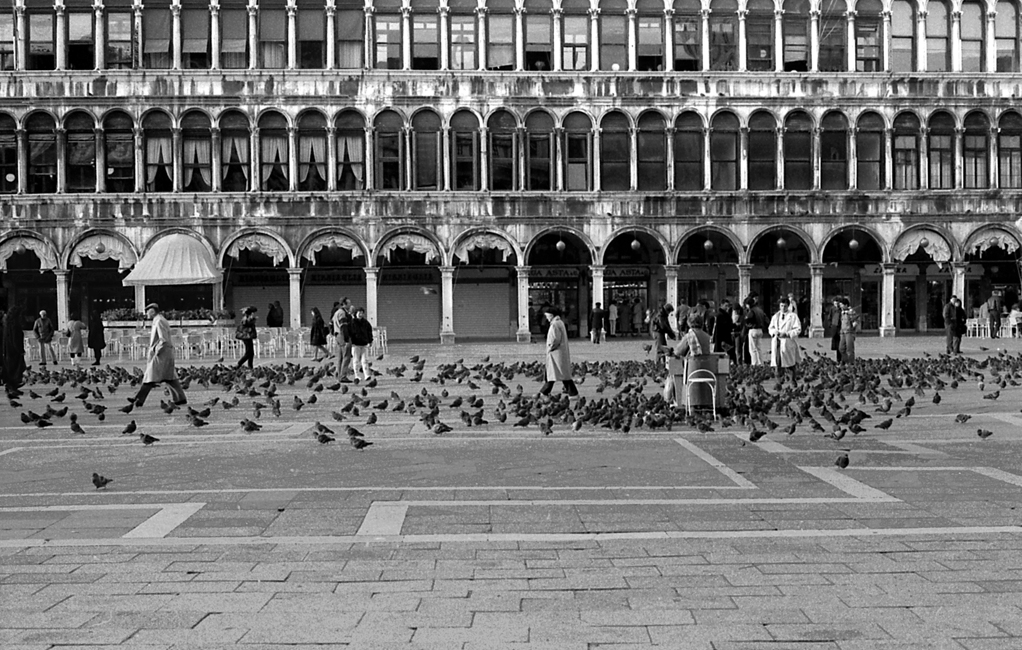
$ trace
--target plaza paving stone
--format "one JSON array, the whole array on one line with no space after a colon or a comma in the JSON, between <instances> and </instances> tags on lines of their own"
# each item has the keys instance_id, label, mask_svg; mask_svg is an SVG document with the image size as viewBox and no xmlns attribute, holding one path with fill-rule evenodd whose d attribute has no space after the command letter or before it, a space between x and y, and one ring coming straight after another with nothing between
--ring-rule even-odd
<instances>
[{"instance_id":1,"label":"plaza paving stone","mask_svg":"<svg viewBox=\"0 0 1022 650\"><path fill-rule=\"evenodd\" d=\"M127 417L115 410L132 391L126 384L106 396L107 418L102 423L69 399L87 434L74 436L60 419L48 430L21 424L18 410L45 410L47 400L23 397L24 407L0 412L0 649L117 648L121 650L304 649L580 650L653 648L713 650L869 650L1022 649L1022 438L1021 387L1007 387L994 402L969 381L933 406L928 388L911 415L881 433L866 419L864 432L838 442L801 429L790 437L776 431L755 445L740 427L703 433L679 425L669 431L634 428L629 433L585 426L577 433L559 423L550 437L489 418L498 397L460 382L417 384L384 373L369 398L447 389L440 416L456 430L437 438L409 414L367 408L349 421L376 444L363 453L341 444L317 445L310 433L317 420L343 433L331 415L349 396L326 390L299 412L289 408L293 396L309 397L305 382L279 386L283 415L262 414L263 432L242 434L236 421L253 415L246 396L236 410L213 410L208 428L194 429L179 413L167 417L152 405ZM437 363L541 360L541 346L504 344L392 345L379 370L402 365L415 353L427 358L427 377ZM861 356L911 359L940 350L944 340L934 337L859 340ZM643 339L571 343L574 360L641 361ZM457 397L482 396L490 425L466 429L446 403ZM965 340L964 352L975 357L1022 352L1022 340ZM119 431L130 418L162 441L148 448ZM191 385L191 404L231 394ZM115 479L105 491L94 490L89 478L94 470ZM803 341L807 353L830 354L822 341ZM847 471L832 466L842 449L851 449ZM580 387L587 399L599 399L592 376ZM531 394L538 385L519 376L513 380ZM974 416L966 426L953 422L960 411ZM994 430L993 438L978 440L977 427ZM363 425L369 412L379 413L378 425ZM41 395L54 385L30 387Z\"/></svg>"}]
</instances>

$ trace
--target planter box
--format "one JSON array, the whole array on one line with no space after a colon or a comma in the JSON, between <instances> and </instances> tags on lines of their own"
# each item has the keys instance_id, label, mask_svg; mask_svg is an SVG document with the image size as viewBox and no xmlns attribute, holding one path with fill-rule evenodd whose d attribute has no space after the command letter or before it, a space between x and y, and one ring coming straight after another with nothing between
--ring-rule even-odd
<instances>
[{"instance_id":1,"label":"planter box","mask_svg":"<svg viewBox=\"0 0 1022 650\"><path fill-rule=\"evenodd\" d=\"M113 321L103 321L104 328L121 328L140 329L145 327L146 323L145 321L120 321L117 320Z\"/></svg>"}]
</instances>

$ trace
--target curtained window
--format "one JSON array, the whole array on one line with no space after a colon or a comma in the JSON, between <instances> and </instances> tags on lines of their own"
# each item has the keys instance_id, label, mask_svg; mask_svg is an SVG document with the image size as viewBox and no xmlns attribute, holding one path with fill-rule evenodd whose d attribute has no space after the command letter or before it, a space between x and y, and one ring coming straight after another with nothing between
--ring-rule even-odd
<instances>
[{"instance_id":1,"label":"curtained window","mask_svg":"<svg viewBox=\"0 0 1022 650\"><path fill-rule=\"evenodd\" d=\"M439 116L431 111L424 111L419 113L413 118L412 129L412 140L413 190L425 191L442 189L442 172L441 125Z\"/></svg>"},{"instance_id":2,"label":"curtained window","mask_svg":"<svg viewBox=\"0 0 1022 650\"><path fill-rule=\"evenodd\" d=\"M94 122L92 118L81 113L74 113L67 118L66 123L67 134L66 167L67 176L66 187L68 192L96 192L96 156Z\"/></svg>"},{"instance_id":3,"label":"curtained window","mask_svg":"<svg viewBox=\"0 0 1022 650\"><path fill-rule=\"evenodd\" d=\"M420 13L413 13L412 22L412 57L411 68L417 70L439 70L439 30L438 15L434 13Z\"/></svg>"},{"instance_id":4,"label":"curtained window","mask_svg":"<svg viewBox=\"0 0 1022 650\"><path fill-rule=\"evenodd\" d=\"M458 111L451 117L451 175L452 189L458 191L475 191L480 189L479 174L480 167L479 150L479 124L477 118L468 111Z\"/></svg>"},{"instance_id":5,"label":"curtained window","mask_svg":"<svg viewBox=\"0 0 1022 650\"><path fill-rule=\"evenodd\" d=\"M548 191L554 188L553 176L554 126L552 118L545 112L534 112L527 117L526 124L526 189L532 191Z\"/></svg>"},{"instance_id":6,"label":"curtained window","mask_svg":"<svg viewBox=\"0 0 1022 650\"><path fill-rule=\"evenodd\" d=\"M487 67L491 70L513 70L515 65L515 47L514 43L515 19L514 14L489 14L488 19L488 37Z\"/></svg>"},{"instance_id":7,"label":"curtained window","mask_svg":"<svg viewBox=\"0 0 1022 650\"><path fill-rule=\"evenodd\" d=\"M628 119L621 112L612 112L603 118L601 125L600 152L601 187L602 191L628 191L630 187L630 171L631 145Z\"/></svg>"},{"instance_id":8,"label":"curtained window","mask_svg":"<svg viewBox=\"0 0 1022 650\"><path fill-rule=\"evenodd\" d=\"M337 118L335 124L337 155L337 186L339 190L362 190L365 186L364 172L365 142L364 120L361 115L354 111L344 111Z\"/></svg>"},{"instance_id":9,"label":"curtained window","mask_svg":"<svg viewBox=\"0 0 1022 650\"><path fill-rule=\"evenodd\" d=\"M711 128L710 143L711 189L732 191L738 189L739 132L739 124L737 119L732 113L720 113L714 117Z\"/></svg>"},{"instance_id":10,"label":"curtained window","mask_svg":"<svg viewBox=\"0 0 1022 650\"><path fill-rule=\"evenodd\" d=\"M998 160L999 188L1006 189L1015 189L1022 188L1022 115L1014 111L1008 111L999 119L998 148Z\"/></svg>"},{"instance_id":11,"label":"curtained window","mask_svg":"<svg viewBox=\"0 0 1022 650\"><path fill-rule=\"evenodd\" d=\"M169 131L146 129L145 139L146 191L153 192L168 192L173 190L173 184L172 178L173 170L172 138Z\"/></svg>"},{"instance_id":12,"label":"curtained window","mask_svg":"<svg viewBox=\"0 0 1022 650\"><path fill-rule=\"evenodd\" d=\"M704 167L704 143L703 122L697 114L692 112L686 112L677 118L675 125L674 146L674 165L675 191L698 191L703 189L704 185L703 171Z\"/></svg>"},{"instance_id":13,"label":"curtained window","mask_svg":"<svg viewBox=\"0 0 1022 650\"><path fill-rule=\"evenodd\" d=\"M300 69L321 69L325 67L326 55L326 38L325 29L326 21L324 10L320 7L303 7L299 6L297 14L297 64Z\"/></svg>"},{"instance_id":14,"label":"curtained window","mask_svg":"<svg viewBox=\"0 0 1022 650\"><path fill-rule=\"evenodd\" d=\"M327 187L327 154L326 123L322 115L315 113L305 114L299 121L298 142L298 161L299 167L298 188L302 191L324 191Z\"/></svg>"},{"instance_id":15,"label":"curtained window","mask_svg":"<svg viewBox=\"0 0 1022 650\"><path fill-rule=\"evenodd\" d=\"M677 0L674 4L674 18L673 22L674 36L674 71L698 71L702 69L702 53L701 49L702 35L701 3L697 0Z\"/></svg>"},{"instance_id":16,"label":"curtained window","mask_svg":"<svg viewBox=\"0 0 1022 650\"><path fill-rule=\"evenodd\" d=\"M103 123L103 128L106 166L105 173L105 190L112 193L133 192L135 188L135 148L132 118L123 112L117 111L107 115Z\"/></svg>"},{"instance_id":17,"label":"curtained window","mask_svg":"<svg viewBox=\"0 0 1022 650\"><path fill-rule=\"evenodd\" d=\"M710 69L716 71L732 71L738 69L737 45L738 30L737 4L734 0L712 0L709 20L710 34Z\"/></svg>"},{"instance_id":18,"label":"curtained window","mask_svg":"<svg viewBox=\"0 0 1022 650\"><path fill-rule=\"evenodd\" d=\"M221 8L220 21L221 41L220 45L221 53L221 67L225 69L244 69L248 67L248 14L247 9Z\"/></svg>"},{"instance_id":19,"label":"curtained window","mask_svg":"<svg viewBox=\"0 0 1022 650\"><path fill-rule=\"evenodd\" d=\"M879 190L884 188L886 182L885 175L885 157L886 159L884 124L882 119L877 113L867 113L860 117L857 124L856 135L857 190Z\"/></svg>"},{"instance_id":20,"label":"curtained window","mask_svg":"<svg viewBox=\"0 0 1022 650\"><path fill-rule=\"evenodd\" d=\"M772 0L749 0L746 21L747 58L747 68L751 71L773 71L775 66L774 59L774 7Z\"/></svg>"},{"instance_id":21,"label":"curtained window","mask_svg":"<svg viewBox=\"0 0 1022 650\"><path fill-rule=\"evenodd\" d=\"M628 19L624 14L627 5L622 2L604 0L601 4L601 12L598 19L599 25L600 69L608 71L628 70Z\"/></svg>"},{"instance_id":22,"label":"curtained window","mask_svg":"<svg viewBox=\"0 0 1022 650\"><path fill-rule=\"evenodd\" d=\"M220 118L221 140L221 186L224 191L247 191L252 187L249 179L250 163L250 156L249 152L250 134L248 118L243 114L237 111L228 111Z\"/></svg>"},{"instance_id":23,"label":"curtained window","mask_svg":"<svg viewBox=\"0 0 1022 650\"><path fill-rule=\"evenodd\" d=\"M856 6L855 31L856 63L858 72L879 72L883 70L882 63L882 25L881 14L883 10L883 6L880 0L859 0Z\"/></svg>"},{"instance_id":24,"label":"curtained window","mask_svg":"<svg viewBox=\"0 0 1022 650\"><path fill-rule=\"evenodd\" d=\"M385 111L376 118L375 125L375 160L376 164L375 177L375 188L383 190L401 190L405 188L404 160L403 123L400 116L392 111Z\"/></svg>"},{"instance_id":25,"label":"curtained window","mask_svg":"<svg viewBox=\"0 0 1022 650\"><path fill-rule=\"evenodd\" d=\"M542 71L548 71L552 69L553 42L552 37L552 17L547 6L533 9L534 13L525 13L525 66L527 70Z\"/></svg>"},{"instance_id":26,"label":"curtained window","mask_svg":"<svg viewBox=\"0 0 1022 650\"><path fill-rule=\"evenodd\" d=\"M919 189L920 170L919 148L920 126L918 119L913 115L904 112L896 118L894 122L893 144L894 174L894 190L914 190Z\"/></svg>"},{"instance_id":27,"label":"curtained window","mask_svg":"<svg viewBox=\"0 0 1022 650\"><path fill-rule=\"evenodd\" d=\"M477 22L475 16L455 14L451 16L450 28L451 32L451 45L450 68L456 70L475 70L478 65L476 57L476 30Z\"/></svg>"},{"instance_id":28,"label":"curtained window","mask_svg":"<svg viewBox=\"0 0 1022 650\"><path fill-rule=\"evenodd\" d=\"M929 184L929 189L953 189L955 184L955 172L954 168L955 158L955 127L954 120L949 113L940 112L931 117L929 124L928 144Z\"/></svg>"},{"instance_id":29,"label":"curtained window","mask_svg":"<svg viewBox=\"0 0 1022 650\"><path fill-rule=\"evenodd\" d=\"M827 114L823 119L820 144L821 172L821 190L843 190L848 189L848 123L844 115L835 112Z\"/></svg>"},{"instance_id":30,"label":"curtained window","mask_svg":"<svg viewBox=\"0 0 1022 650\"><path fill-rule=\"evenodd\" d=\"M287 64L287 15L284 9L268 9L259 10L259 64L262 69L284 69Z\"/></svg>"},{"instance_id":31,"label":"curtained window","mask_svg":"<svg viewBox=\"0 0 1022 650\"><path fill-rule=\"evenodd\" d=\"M401 15L377 14L375 18L376 40L376 56L375 67L379 69L389 69L394 70L402 68Z\"/></svg>"},{"instance_id":32,"label":"curtained window","mask_svg":"<svg viewBox=\"0 0 1022 650\"><path fill-rule=\"evenodd\" d=\"M209 192L212 188L212 138L209 119L206 115L198 112L190 112L185 115L182 121L182 156L183 170L182 186L185 192Z\"/></svg>"},{"instance_id":33,"label":"curtained window","mask_svg":"<svg viewBox=\"0 0 1022 650\"><path fill-rule=\"evenodd\" d=\"M259 122L260 162L260 187L261 191L281 192L289 190L289 152L287 126L283 117L276 114L270 114L263 117Z\"/></svg>"},{"instance_id":34,"label":"curtained window","mask_svg":"<svg viewBox=\"0 0 1022 650\"><path fill-rule=\"evenodd\" d=\"M972 113L965 119L965 130L963 138L963 180L965 189L985 189L989 187L988 159L989 145L988 141L990 128L988 118L983 113Z\"/></svg>"},{"instance_id":35,"label":"curtained window","mask_svg":"<svg viewBox=\"0 0 1022 650\"><path fill-rule=\"evenodd\" d=\"M336 49L337 65L338 69L359 69L363 68L364 36L364 24L365 16L363 11L345 8L337 10L335 18L336 23L337 43Z\"/></svg>"},{"instance_id":36,"label":"curtained window","mask_svg":"<svg viewBox=\"0 0 1022 650\"><path fill-rule=\"evenodd\" d=\"M667 186L666 143L666 124L662 116L652 113L647 113L640 118L639 125L637 146L638 160L638 191L665 191Z\"/></svg>"},{"instance_id":37,"label":"curtained window","mask_svg":"<svg viewBox=\"0 0 1022 650\"><path fill-rule=\"evenodd\" d=\"M208 69L211 63L210 50L210 16L208 8L201 9L186 7L181 12L182 50L182 66L186 69Z\"/></svg>"},{"instance_id":38,"label":"curtained window","mask_svg":"<svg viewBox=\"0 0 1022 650\"><path fill-rule=\"evenodd\" d=\"M589 68L588 53L589 29L589 18L584 15L564 15L562 19L563 25L563 49L562 64L564 69L570 71L586 70Z\"/></svg>"},{"instance_id":39,"label":"curtained window","mask_svg":"<svg viewBox=\"0 0 1022 650\"><path fill-rule=\"evenodd\" d=\"M167 69L171 67L171 14L167 6L145 8L143 12L143 67L150 69Z\"/></svg>"}]
</instances>

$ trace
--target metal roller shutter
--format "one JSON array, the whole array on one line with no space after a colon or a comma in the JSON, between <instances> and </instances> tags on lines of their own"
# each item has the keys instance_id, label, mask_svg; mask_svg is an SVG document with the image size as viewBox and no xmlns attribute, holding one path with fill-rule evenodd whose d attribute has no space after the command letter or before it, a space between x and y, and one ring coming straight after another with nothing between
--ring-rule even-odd
<instances>
[{"instance_id":1,"label":"metal roller shutter","mask_svg":"<svg viewBox=\"0 0 1022 650\"><path fill-rule=\"evenodd\" d=\"M454 332L458 339L467 338L514 339L518 327L512 322L511 310L515 297L509 284L491 283L456 283L454 287Z\"/></svg>"},{"instance_id":2,"label":"metal roller shutter","mask_svg":"<svg viewBox=\"0 0 1022 650\"><path fill-rule=\"evenodd\" d=\"M387 328L388 340L410 339L425 340L439 340L441 306L440 285L424 285L432 292L423 292L423 285L414 285L380 285L378 292L378 325Z\"/></svg>"}]
</instances>

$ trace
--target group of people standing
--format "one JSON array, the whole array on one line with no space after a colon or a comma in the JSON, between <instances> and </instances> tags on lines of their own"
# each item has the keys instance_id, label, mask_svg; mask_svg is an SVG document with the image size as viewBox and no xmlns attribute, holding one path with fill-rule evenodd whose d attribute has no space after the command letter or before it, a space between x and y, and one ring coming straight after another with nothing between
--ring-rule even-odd
<instances>
[{"instance_id":1,"label":"group of people standing","mask_svg":"<svg viewBox=\"0 0 1022 650\"><path fill-rule=\"evenodd\" d=\"M600 302L596 302L594 308L590 313L589 321L591 342L597 344L609 337L642 335L649 318L649 313L645 310L642 302L638 297L633 301L625 300L611 300L605 310Z\"/></svg>"},{"instance_id":2,"label":"group of people standing","mask_svg":"<svg viewBox=\"0 0 1022 650\"><path fill-rule=\"evenodd\" d=\"M345 297L335 305L328 324L318 307L311 308L312 320L310 330L310 344L314 349L314 361L318 362L328 359L330 355L327 350L328 336L333 334L338 344L335 360L338 379L342 382L351 382L348 376L351 371L357 379L361 368L363 381L370 377L368 350L374 335L372 326L366 318L365 308L353 306L349 298Z\"/></svg>"}]
</instances>

